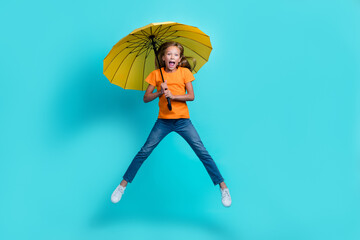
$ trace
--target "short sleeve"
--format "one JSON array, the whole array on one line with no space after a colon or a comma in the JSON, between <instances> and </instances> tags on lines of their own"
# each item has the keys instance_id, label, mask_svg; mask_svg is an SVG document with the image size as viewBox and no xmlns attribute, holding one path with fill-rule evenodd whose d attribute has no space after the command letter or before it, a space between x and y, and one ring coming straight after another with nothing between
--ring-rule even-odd
<instances>
[{"instance_id":1,"label":"short sleeve","mask_svg":"<svg viewBox=\"0 0 360 240\"><path fill-rule=\"evenodd\" d=\"M156 72L154 71L152 71L147 77L145 80L145 81L155 87L156 87Z\"/></svg>"},{"instance_id":2,"label":"short sleeve","mask_svg":"<svg viewBox=\"0 0 360 240\"><path fill-rule=\"evenodd\" d=\"M191 81L195 80L194 76L193 75L189 69L188 68L184 68L184 77L185 83L191 82Z\"/></svg>"}]
</instances>

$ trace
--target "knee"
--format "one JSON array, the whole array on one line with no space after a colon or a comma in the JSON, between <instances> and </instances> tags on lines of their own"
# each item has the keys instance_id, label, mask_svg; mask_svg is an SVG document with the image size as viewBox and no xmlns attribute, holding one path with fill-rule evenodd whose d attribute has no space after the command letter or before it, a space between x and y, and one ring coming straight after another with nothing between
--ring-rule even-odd
<instances>
[{"instance_id":1,"label":"knee","mask_svg":"<svg viewBox=\"0 0 360 240\"><path fill-rule=\"evenodd\" d=\"M149 149L144 147L142 147L138 153L138 155L145 156L143 155L148 155L149 153Z\"/></svg>"},{"instance_id":2,"label":"knee","mask_svg":"<svg viewBox=\"0 0 360 240\"><path fill-rule=\"evenodd\" d=\"M196 154L199 155L205 156L209 155L208 152L200 140L199 142L195 142L193 145L193 148Z\"/></svg>"},{"instance_id":3,"label":"knee","mask_svg":"<svg viewBox=\"0 0 360 240\"><path fill-rule=\"evenodd\" d=\"M153 149L153 147L146 145L144 145L140 150L138 153L139 156L144 157L148 157L151 153Z\"/></svg>"},{"instance_id":4,"label":"knee","mask_svg":"<svg viewBox=\"0 0 360 240\"><path fill-rule=\"evenodd\" d=\"M203 151L205 150L206 152L206 150L201 140L199 139L200 140L193 141L192 145L193 145L194 148L199 150Z\"/></svg>"}]
</instances>

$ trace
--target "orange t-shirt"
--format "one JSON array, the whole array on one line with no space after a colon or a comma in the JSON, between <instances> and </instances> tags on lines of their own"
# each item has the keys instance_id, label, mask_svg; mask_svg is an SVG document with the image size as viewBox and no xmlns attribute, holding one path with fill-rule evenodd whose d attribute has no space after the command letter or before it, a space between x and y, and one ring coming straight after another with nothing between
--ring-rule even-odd
<instances>
[{"instance_id":1,"label":"orange t-shirt","mask_svg":"<svg viewBox=\"0 0 360 240\"><path fill-rule=\"evenodd\" d=\"M163 76L167 83L169 89L173 95L185 95L186 93L185 83L195 80L193 75L188 68L179 67L175 72L169 73L165 72L163 67L162 70ZM190 118L188 108L186 102L176 101L171 101L172 111L169 111L167 105L167 100L164 94L159 98L159 113L158 118L165 119L169 119ZM152 85L156 87L159 92L161 89L162 80L159 68L150 73L148 77L144 80Z\"/></svg>"}]
</instances>

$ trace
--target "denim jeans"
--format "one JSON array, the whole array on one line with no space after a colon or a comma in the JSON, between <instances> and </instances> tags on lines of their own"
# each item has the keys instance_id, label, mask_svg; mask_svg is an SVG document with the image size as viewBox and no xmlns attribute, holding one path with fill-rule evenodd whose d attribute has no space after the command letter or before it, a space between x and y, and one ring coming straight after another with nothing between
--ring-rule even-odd
<instances>
[{"instance_id":1,"label":"denim jeans","mask_svg":"<svg viewBox=\"0 0 360 240\"><path fill-rule=\"evenodd\" d=\"M214 161L205 148L197 132L192 124L190 119L157 119L157 120L148 137L144 145L134 158L123 177L124 180L131 183L139 169L143 163L163 138L171 132L174 131L184 138L194 151L201 161L206 169L214 184L216 185L224 181Z\"/></svg>"}]
</instances>

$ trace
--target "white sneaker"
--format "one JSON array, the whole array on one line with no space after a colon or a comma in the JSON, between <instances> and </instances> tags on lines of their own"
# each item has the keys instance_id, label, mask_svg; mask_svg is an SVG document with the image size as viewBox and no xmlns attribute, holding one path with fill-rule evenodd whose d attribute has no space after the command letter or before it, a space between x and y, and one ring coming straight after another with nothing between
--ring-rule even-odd
<instances>
[{"instance_id":1,"label":"white sneaker","mask_svg":"<svg viewBox=\"0 0 360 240\"><path fill-rule=\"evenodd\" d=\"M226 207L230 207L231 203L232 203L231 198L229 191L229 189L228 188L222 189L220 187L222 198L222 204Z\"/></svg>"},{"instance_id":2,"label":"white sneaker","mask_svg":"<svg viewBox=\"0 0 360 240\"><path fill-rule=\"evenodd\" d=\"M119 202L126 188L127 187L124 187L120 185L118 185L116 189L113 192L111 197L111 201L114 203L115 203Z\"/></svg>"}]
</instances>

